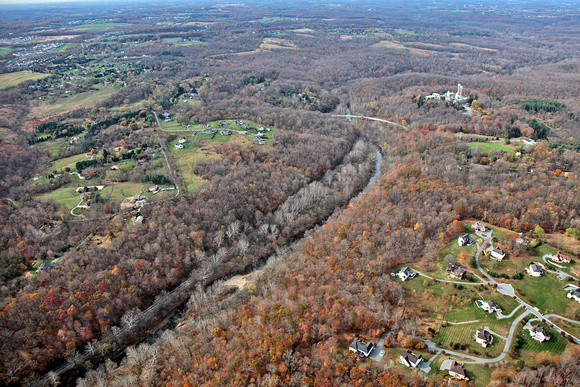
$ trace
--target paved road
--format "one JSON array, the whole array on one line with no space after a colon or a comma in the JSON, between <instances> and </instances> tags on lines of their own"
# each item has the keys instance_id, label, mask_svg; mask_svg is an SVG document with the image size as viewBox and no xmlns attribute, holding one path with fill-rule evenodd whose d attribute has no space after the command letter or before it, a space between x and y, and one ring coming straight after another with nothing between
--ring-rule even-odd
<instances>
[{"instance_id":1,"label":"paved road","mask_svg":"<svg viewBox=\"0 0 580 387\"><path fill-rule=\"evenodd\" d=\"M397 123L382 119L371 117L364 116L348 115L333 115L333 117L341 117L348 118L349 120L353 118L359 118L368 120L381 122L390 124L397 127L407 130L409 130L409 128Z\"/></svg>"}]
</instances>

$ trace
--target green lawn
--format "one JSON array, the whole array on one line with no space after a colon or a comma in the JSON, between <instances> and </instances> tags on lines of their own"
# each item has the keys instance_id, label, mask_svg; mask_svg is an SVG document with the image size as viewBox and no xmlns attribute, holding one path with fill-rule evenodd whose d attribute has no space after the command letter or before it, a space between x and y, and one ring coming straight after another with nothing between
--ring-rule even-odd
<instances>
[{"instance_id":1,"label":"green lawn","mask_svg":"<svg viewBox=\"0 0 580 387\"><path fill-rule=\"evenodd\" d=\"M119 203L128 197L139 195L145 187L151 185L147 183L146 184L140 183L124 182L122 183L116 183L106 187L101 191L101 197L102 197L111 202Z\"/></svg>"},{"instance_id":2,"label":"green lawn","mask_svg":"<svg viewBox=\"0 0 580 387\"><path fill-rule=\"evenodd\" d=\"M546 273L540 277L532 277L526 274L522 280L513 282L513 286L516 291L516 295L529 304L528 299L533 299L531 305L539 308L540 313L544 314L549 313L559 314L564 316L568 306L573 305L574 301L567 298L567 293L562 287L568 282L558 280L555 274ZM523 293L522 295L517 291L518 287Z\"/></svg>"},{"instance_id":3,"label":"green lawn","mask_svg":"<svg viewBox=\"0 0 580 387\"><path fill-rule=\"evenodd\" d=\"M27 71L20 71L16 72L0 74L0 89L2 89L18 85L19 84L28 80L36 80L44 78L50 76L47 74L35 73Z\"/></svg>"},{"instance_id":4,"label":"green lawn","mask_svg":"<svg viewBox=\"0 0 580 387\"><path fill-rule=\"evenodd\" d=\"M36 196L37 199L43 200L52 199L60 204L65 204L66 208L70 210L78 204L80 200L78 195L75 190L77 189L76 185L69 184L65 187L62 187L56 190L41 194Z\"/></svg>"},{"instance_id":5,"label":"green lawn","mask_svg":"<svg viewBox=\"0 0 580 387\"><path fill-rule=\"evenodd\" d=\"M12 47L10 46L0 46L0 53L4 54L10 52L12 49Z\"/></svg>"},{"instance_id":6,"label":"green lawn","mask_svg":"<svg viewBox=\"0 0 580 387\"><path fill-rule=\"evenodd\" d=\"M580 338L580 324L575 324L564 321L557 318L550 318L549 320L556 325L567 332L568 333L575 336L575 337Z\"/></svg>"},{"instance_id":7,"label":"green lawn","mask_svg":"<svg viewBox=\"0 0 580 387\"><path fill-rule=\"evenodd\" d=\"M568 343L567 339L563 338L560 334L550 328L548 325L538 321L532 322L532 326L539 325L545 328L551 336L550 341L546 341L541 343L531 337L529 330L524 330L521 324L516 330L516 334L519 334L523 342L521 349L521 351L531 351L537 353L544 351L548 351L553 355L559 355L563 353Z\"/></svg>"},{"instance_id":8,"label":"green lawn","mask_svg":"<svg viewBox=\"0 0 580 387\"><path fill-rule=\"evenodd\" d=\"M440 250L438 254L439 256L439 266L442 271L445 272L445 277L447 274L446 269L447 267L444 261L444 257L450 254L455 258L455 263L459 263L459 257L462 251L467 254L467 259L463 262L463 266L466 267L471 257L473 257L477 251L477 247L476 242L469 246L459 246L458 241L458 237L454 237L456 238L451 239L447 246ZM473 234L472 236L482 243L482 239ZM468 269L473 270L472 267Z\"/></svg>"},{"instance_id":9,"label":"green lawn","mask_svg":"<svg viewBox=\"0 0 580 387\"><path fill-rule=\"evenodd\" d=\"M466 370L466 374L469 379L474 381L476 387L490 386L491 381L491 376L494 368L490 368L485 365L463 364Z\"/></svg>"},{"instance_id":10,"label":"green lawn","mask_svg":"<svg viewBox=\"0 0 580 387\"><path fill-rule=\"evenodd\" d=\"M175 149L174 145L179 142L177 140L172 142L168 145L169 149L169 154L173 156L178 167L179 173L184 183L186 191L190 193L196 192L206 184L209 182L194 174L195 163L199 161L221 157L209 149L205 150L201 150L198 145L191 142L192 136L187 137L188 142L184 144L184 149Z\"/></svg>"},{"instance_id":11,"label":"green lawn","mask_svg":"<svg viewBox=\"0 0 580 387\"><path fill-rule=\"evenodd\" d=\"M491 358L498 356L502 351L505 344L505 341L496 336L493 336L493 340L491 345L487 347L483 347L475 341L474 336L478 328L482 328L487 325L493 330L501 335L501 332L496 331L491 322L478 323L457 325L450 325L441 327L437 338L435 339L438 346L447 350L452 350L449 346L450 343L462 343L470 350L467 352L457 349L453 351L468 353L477 356ZM484 355L487 351L488 355Z\"/></svg>"},{"instance_id":12,"label":"green lawn","mask_svg":"<svg viewBox=\"0 0 580 387\"><path fill-rule=\"evenodd\" d=\"M471 142L466 144L467 146L472 148L475 147L479 147L481 148L483 153L487 153L493 151L500 151L510 153L515 153L514 149L510 146L503 143L476 142Z\"/></svg>"},{"instance_id":13,"label":"green lawn","mask_svg":"<svg viewBox=\"0 0 580 387\"><path fill-rule=\"evenodd\" d=\"M74 156L72 156L54 161L49 169L49 172L65 170L66 167L70 167L71 171L77 172L76 167L75 168L77 162L87 160L86 153L82 153ZM94 157L98 157L101 156L97 153L98 154Z\"/></svg>"},{"instance_id":14,"label":"green lawn","mask_svg":"<svg viewBox=\"0 0 580 387\"><path fill-rule=\"evenodd\" d=\"M455 309L445 314L444 321L454 322L475 321L473 320L486 321L504 321L502 320L498 320L495 313L488 313L476 305L475 301L470 301L463 305L454 306ZM485 292L480 292L482 297L477 294L476 297L477 300L493 300L502 308L503 314L508 315L519 305L513 298L503 295L495 291L489 291ZM479 291L477 287L474 288Z\"/></svg>"}]
</instances>

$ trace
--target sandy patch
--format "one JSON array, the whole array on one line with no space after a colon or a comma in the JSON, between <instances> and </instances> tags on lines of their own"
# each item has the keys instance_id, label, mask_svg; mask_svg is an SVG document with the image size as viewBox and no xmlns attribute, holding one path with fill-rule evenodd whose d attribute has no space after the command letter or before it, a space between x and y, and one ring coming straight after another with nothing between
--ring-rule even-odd
<instances>
[{"instance_id":1,"label":"sandy patch","mask_svg":"<svg viewBox=\"0 0 580 387\"><path fill-rule=\"evenodd\" d=\"M224 282L224 286L229 286L241 288L245 287L248 284L252 283L261 275L262 271L258 270L249 274L243 275L238 275L231 277L231 278Z\"/></svg>"}]
</instances>

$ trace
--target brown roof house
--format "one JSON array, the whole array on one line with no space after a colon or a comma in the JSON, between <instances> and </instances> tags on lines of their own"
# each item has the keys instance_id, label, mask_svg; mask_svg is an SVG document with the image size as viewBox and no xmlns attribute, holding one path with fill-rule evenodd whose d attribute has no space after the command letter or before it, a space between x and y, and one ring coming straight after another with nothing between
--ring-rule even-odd
<instances>
[{"instance_id":1,"label":"brown roof house","mask_svg":"<svg viewBox=\"0 0 580 387\"><path fill-rule=\"evenodd\" d=\"M466 380L468 381L469 379L466 375L466 371L463 365L455 361L452 361L449 371L449 375L456 378Z\"/></svg>"},{"instance_id":2,"label":"brown roof house","mask_svg":"<svg viewBox=\"0 0 580 387\"><path fill-rule=\"evenodd\" d=\"M474 337L477 343L481 344L484 347L490 346L493 341L493 338L491 334L491 333L484 329L477 329L476 333Z\"/></svg>"},{"instance_id":3,"label":"brown roof house","mask_svg":"<svg viewBox=\"0 0 580 387\"><path fill-rule=\"evenodd\" d=\"M411 352L410 351L405 349L400 356L400 359L401 363L410 368L415 368L419 365L422 360L422 356L420 355L416 355Z\"/></svg>"},{"instance_id":4,"label":"brown roof house","mask_svg":"<svg viewBox=\"0 0 580 387\"><path fill-rule=\"evenodd\" d=\"M571 259L559 251L553 256L555 261L566 263L570 263L571 261Z\"/></svg>"}]
</instances>

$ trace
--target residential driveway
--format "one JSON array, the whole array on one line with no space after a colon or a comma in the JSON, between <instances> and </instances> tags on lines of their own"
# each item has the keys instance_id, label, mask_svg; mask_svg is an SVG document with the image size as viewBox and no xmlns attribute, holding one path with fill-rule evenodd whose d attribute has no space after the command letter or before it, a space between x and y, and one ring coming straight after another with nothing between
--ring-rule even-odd
<instances>
[{"instance_id":1,"label":"residential driveway","mask_svg":"<svg viewBox=\"0 0 580 387\"><path fill-rule=\"evenodd\" d=\"M390 332L391 331L386 331L383 335L379 342L370 353L369 358L377 362L381 361L385 353L383 349L385 339Z\"/></svg>"}]
</instances>

